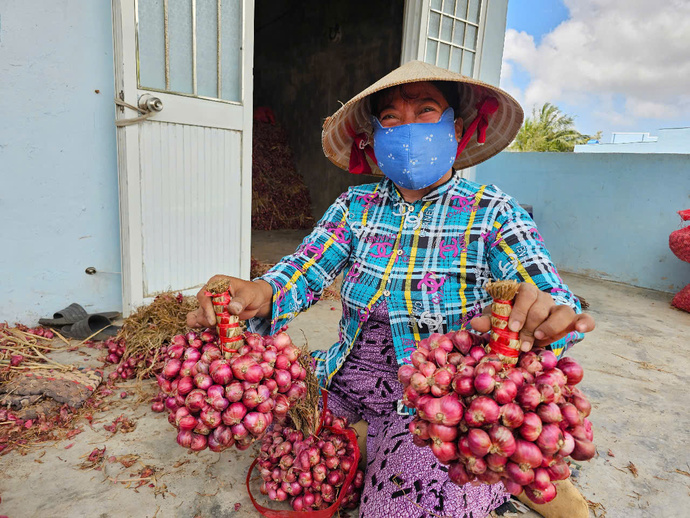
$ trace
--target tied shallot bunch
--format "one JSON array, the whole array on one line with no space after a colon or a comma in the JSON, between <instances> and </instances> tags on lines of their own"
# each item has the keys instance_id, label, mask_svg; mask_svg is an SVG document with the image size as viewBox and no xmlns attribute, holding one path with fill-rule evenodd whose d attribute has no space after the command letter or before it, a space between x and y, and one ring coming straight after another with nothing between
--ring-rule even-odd
<instances>
[{"instance_id":1,"label":"tied shallot bunch","mask_svg":"<svg viewBox=\"0 0 690 518\"><path fill-rule=\"evenodd\" d=\"M301 353L285 332L265 337L255 334L245 334L243 346L228 358L224 358L215 331L207 330L200 333L190 332L185 335L175 335L166 349L166 362L158 378L159 387L165 398L164 405L169 412L169 422L179 430L177 441L181 446L197 451L208 448L217 453L235 445L240 450L246 450L257 438L261 438L274 419L280 421L284 419L291 404L307 395L306 370L298 360ZM160 401L153 400L153 411L160 409Z\"/></svg>"},{"instance_id":2,"label":"tied shallot bunch","mask_svg":"<svg viewBox=\"0 0 690 518\"><path fill-rule=\"evenodd\" d=\"M312 435L305 438L303 433L287 426L276 425L262 440L258 464L263 482L260 489L261 493L276 501L290 500L291 507L297 511L326 509L336 501L348 474L357 468L354 455L355 446L349 442L346 436L324 429L316 436ZM346 493L340 507L344 509L353 509L357 507L364 482L364 473L358 469L352 483L344 489ZM348 428L347 420L343 418L334 418L331 414L330 421L335 428ZM327 415L324 424L330 420Z\"/></svg>"},{"instance_id":3,"label":"tied shallot bunch","mask_svg":"<svg viewBox=\"0 0 690 518\"><path fill-rule=\"evenodd\" d=\"M429 446L440 462L449 465L449 479L460 485L476 480L491 484L502 482L510 493L517 495L524 490L529 498L537 503L545 503L557 496L553 481L569 478L570 470L564 458L569 456L576 460L589 460L595 455L592 428L588 418L592 407L586 397L575 385L583 379L583 369L572 358L563 358L559 361L552 351L544 349L522 353L516 366L503 364L497 355L487 353L478 337L463 330L444 335L434 334L418 343L418 348L411 356L412 365L401 366L397 375L405 388L403 403L417 410L417 415L408 427L417 446Z\"/></svg>"}]
</instances>

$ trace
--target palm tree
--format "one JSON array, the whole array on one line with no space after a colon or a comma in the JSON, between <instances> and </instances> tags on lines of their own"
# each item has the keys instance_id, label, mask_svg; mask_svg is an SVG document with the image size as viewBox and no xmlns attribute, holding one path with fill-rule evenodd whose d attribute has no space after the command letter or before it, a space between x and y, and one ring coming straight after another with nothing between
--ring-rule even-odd
<instances>
[{"instance_id":1,"label":"palm tree","mask_svg":"<svg viewBox=\"0 0 690 518\"><path fill-rule=\"evenodd\" d=\"M509 149L514 151L561 152L572 152L576 144L584 144L592 137L580 133L575 129L573 117L563 114L558 107L547 102L537 111L535 107L532 112L532 117L527 118Z\"/></svg>"}]
</instances>

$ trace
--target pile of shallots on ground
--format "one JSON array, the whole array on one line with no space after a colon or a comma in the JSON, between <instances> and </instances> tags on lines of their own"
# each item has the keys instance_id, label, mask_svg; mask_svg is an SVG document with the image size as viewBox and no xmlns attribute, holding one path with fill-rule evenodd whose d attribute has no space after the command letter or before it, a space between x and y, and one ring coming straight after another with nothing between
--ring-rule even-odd
<instances>
[{"instance_id":1,"label":"pile of shallots on ground","mask_svg":"<svg viewBox=\"0 0 690 518\"><path fill-rule=\"evenodd\" d=\"M247 449L256 439L261 438L275 417L279 420L285 417L290 405L304 396L307 391L305 381L306 371L299 361L301 350L294 346L286 332L264 337L254 334L245 334L245 345L226 359L221 351L216 333L210 329L200 333L190 332L185 335L176 335L166 349L166 361L158 381L161 394L151 407L157 411L168 410L170 423L178 429L177 441L182 446L197 451L207 448L217 452L233 446L241 450Z\"/></svg>"},{"instance_id":2,"label":"pile of shallots on ground","mask_svg":"<svg viewBox=\"0 0 690 518\"><path fill-rule=\"evenodd\" d=\"M286 501L289 497L292 508L297 511L326 509L337 500L349 474L356 470L352 483L347 486L339 507L345 509L353 509L357 507L364 482L364 473L357 469L356 443L349 442L347 436L338 431L351 430L345 418L335 417L328 409L324 418L325 428L316 435L305 436L302 432L288 426L276 425L262 440L261 451L258 462L263 482L260 489L261 493L276 501Z\"/></svg>"},{"instance_id":3,"label":"pile of shallots on ground","mask_svg":"<svg viewBox=\"0 0 690 518\"><path fill-rule=\"evenodd\" d=\"M411 356L412 364L400 367L398 377L405 388L403 402L418 411L409 428L418 446L429 446L440 462L449 465L449 478L460 485L476 480L491 484L502 482L510 493L517 496L524 490L528 497L536 503L546 503L556 496L556 488L552 481L567 479L571 473L565 459L569 456L576 460L589 460L596 454L591 425L587 418L592 406L576 386L583 378L583 369L571 358L557 359L553 352L544 349L520 354L518 365L504 365L497 355L488 353L475 336L463 330L444 335L434 334L418 343L418 348Z\"/></svg>"}]
</instances>

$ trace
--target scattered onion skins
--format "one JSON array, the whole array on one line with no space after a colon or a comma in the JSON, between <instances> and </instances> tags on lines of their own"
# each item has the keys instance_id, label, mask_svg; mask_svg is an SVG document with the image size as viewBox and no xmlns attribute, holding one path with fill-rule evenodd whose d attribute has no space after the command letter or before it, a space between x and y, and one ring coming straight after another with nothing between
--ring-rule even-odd
<instances>
[{"instance_id":1,"label":"scattered onion skins","mask_svg":"<svg viewBox=\"0 0 690 518\"><path fill-rule=\"evenodd\" d=\"M558 360L553 352L545 349L521 353L516 365L503 364L497 354L488 354L481 338L462 330L444 334L434 334L420 341L417 349L411 356L412 365L401 366L397 374L404 387L404 404L417 410L417 415L409 425L415 445L430 447L439 461L449 466L449 479L460 485L477 480L491 485L502 481L508 492L517 495L524 491L531 500L537 503L545 503L557 496L553 481L567 479L571 473L564 457L582 461L591 459L596 454L591 423L587 418L592 410L589 401L576 386L583 378L583 369L576 361L568 357Z\"/></svg>"},{"instance_id":2,"label":"scattered onion skins","mask_svg":"<svg viewBox=\"0 0 690 518\"><path fill-rule=\"evenodd\" d=\"M288 500L295 511L323 510L334 504L344 489L345 495L340 504L341 509L355 509L358 505L364 482L364 473L357 469L355 451L357 446L336 430L351 430L345 418L334 417L330 411L326 410L324 418L325 428L319 433L305 438L303 433L287 426L276 425L262 439L258 465L263 481L259 490L270 499L276 501ZM347 475L356 469L352 483L344 488Z\"/></svg>"},{"instance_id":3,"label":"scattered onion skins","mask_svg":"<svg viewBox=\"0 0 690 518\"><path fill-rule=\"evenodd\" d=\"M166 349L165 363L157 380L161 392L151 405L154 411L168 410L168 421L178 429L177 443L196 452L208 448L217 453L233 446L241 450L247 449L256 439L261 438L274 420L280 422L284 420L291 404L307 395L307 387L304 380L307 372L298 360L301 353L284 331L267 337L251 333L244 334L245 345L226 359L221 351L215 331L207 330L200 333L191 332L173 337Z\"/></svg>"}]
</instances>

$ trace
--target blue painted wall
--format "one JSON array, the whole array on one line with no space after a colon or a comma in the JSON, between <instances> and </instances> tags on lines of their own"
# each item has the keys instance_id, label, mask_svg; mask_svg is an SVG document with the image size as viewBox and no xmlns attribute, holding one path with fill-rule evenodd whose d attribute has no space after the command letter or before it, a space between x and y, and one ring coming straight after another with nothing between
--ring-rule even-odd
<instances>
[{"instance_id":1,"label":"blue painted wall","mask_svg":"<svg viewBox=\"0 0 690 518\"><path fill-rule=\"evenodd\" d=\"M118 197L116 155L112 34L110 2L81 0L55 0L40 2L0 2L0 220L2 224L0 248L0 321L32 323L40 316L49 315L71 302L79 302L89 310L119 310L121 306L121 281L118 273L86 275L85 268L92 266L102 272L120 272Z\"/></svg>"},{"instance_id":2,"label":"blue painted wall","mask_svg":"<svg viewBox=\"0 0 690 518\"><path fill-rule=\"evenodd\" d=\"M493 183L522 203L533 205L535 220L558 267L562 270L668 292L676 292L690 282L690 264L680 261L668 248L668 237L671 232L681 227L678 210L690 208L690 155L654 154L650 155L549 153L522 153L504 152L476 167L476 182Z\"/></svg>"}]
</instances>

